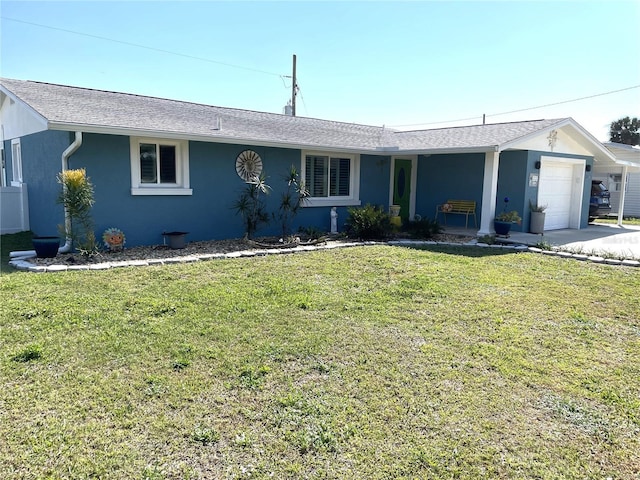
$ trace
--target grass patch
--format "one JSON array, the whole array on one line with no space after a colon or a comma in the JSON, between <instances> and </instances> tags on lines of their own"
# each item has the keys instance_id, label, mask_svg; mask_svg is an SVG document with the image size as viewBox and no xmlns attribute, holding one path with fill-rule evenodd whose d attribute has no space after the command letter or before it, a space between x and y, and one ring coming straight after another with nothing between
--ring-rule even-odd
<instances>
[{"instance_id":1,"label":"grass patch","mask_svg":"<svg viewBox=\"0 0 640 480\"><path fill-rule=\"evenodd\" d=\"M8 265L9 259L9 253L13 251L28 250L33 250L32 240L33 232L20 232L20 233L0 235L0 274L15 271L13 268Z\"/></svg>"},{"instance_id":2,"label":"grass patch","mask_svg":"<svg viewBox=\"0 0 640 480\"><path fill-rule=\"evenodd\" d=\"M640 471L640 325L639 270L568 261L553 257L452 247L418 250L384 246L186 264L38 275L19 272L2 277L0 320L0 386L0 478L292 478L634 478Z\"/></svg>"},{"instance_id":3,"label":"grass patch","mask_svg":"<svg viewBox=\"0 0 640 480\"><path fill-rule=\"evenodd\" d=\"M616 217L599 217L595 219L594 223L612 224L617 224L618 220L616 215ZM631 225L640 226L640 218L636 217L623 217L622 225Z\"/></svg>"}]
</instances>

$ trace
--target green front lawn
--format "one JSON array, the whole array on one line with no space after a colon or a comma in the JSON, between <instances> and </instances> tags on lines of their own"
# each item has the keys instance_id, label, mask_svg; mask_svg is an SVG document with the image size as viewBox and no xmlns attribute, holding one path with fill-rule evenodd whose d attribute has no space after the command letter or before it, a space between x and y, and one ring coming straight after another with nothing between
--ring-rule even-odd
<instances>
[{"instance_id":1,"label":"green front lawn","mask_svg":"<svg viewBox=\"0 0 640 480\"><path fill-rule=\"evenodd\" d=\"M15 273L0 277L0 478L208 479L225 478L411 479L484 478L636 478L640 473L640 270L592 264L543 256L456 247L419 250L380 246L166 266L48 274Z\"/></svg>"}]
</instances>

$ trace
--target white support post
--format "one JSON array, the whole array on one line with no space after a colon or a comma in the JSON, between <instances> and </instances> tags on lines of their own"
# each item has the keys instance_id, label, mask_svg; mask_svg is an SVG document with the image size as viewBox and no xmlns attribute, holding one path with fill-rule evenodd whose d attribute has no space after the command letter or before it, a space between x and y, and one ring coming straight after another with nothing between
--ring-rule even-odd
<instances>
[{"instance_id":1,"label":"white support post","mask_svg":"<svg viewBox=\"0 0 640 480\"><path fill-rule=\"evenodd\" d=\"M493 225L493 220L495 216L495 207L496 203L499 163L499 158L500 152L486 152L485 159L483 183L482 201L481 222L480 229L478 233L479 236L496 234Z\"/></svg>"},{"instance_id":2,"label":"white support post","mask_svg":"<svg viewBox=\"0 0 640 480\"><path fill-rule=\"evenodd\" d=\"M619 203L617 225L622 226L624 207L627 186L628 176L628 168L625 164L623 167L622 174L621 190L620 194Z\"/></svg>"}]
</instances>

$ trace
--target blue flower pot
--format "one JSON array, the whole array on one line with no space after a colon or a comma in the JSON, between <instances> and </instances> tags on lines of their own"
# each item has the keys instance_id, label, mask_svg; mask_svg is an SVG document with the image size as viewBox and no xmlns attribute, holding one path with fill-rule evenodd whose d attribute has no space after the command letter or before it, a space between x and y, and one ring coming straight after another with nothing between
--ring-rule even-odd
<instances>
[{"instance_id":1,"label":"blue flower pot","mask_svg":"<svg viewBox=\"0 0 640 480\"><path fill-rule=\"evenodd\" d=\"M53 258L57 256L58 250L60 246L60 237L56 236L45 236L41 237L33 237L32 241L37 258Z\"/></svg>"},{"instance_id":2,"label":"blue flower pot","mask_svg":"<svg viewBox=\"0 0 640 480\"><path fill-rule=\"evenodd\" d=\"M505 236L509 236L509 234L512 224L512 222L506 222L502 221L494 220L494 227L496 234L496 235Z\"/></svg>"}]
</instances>

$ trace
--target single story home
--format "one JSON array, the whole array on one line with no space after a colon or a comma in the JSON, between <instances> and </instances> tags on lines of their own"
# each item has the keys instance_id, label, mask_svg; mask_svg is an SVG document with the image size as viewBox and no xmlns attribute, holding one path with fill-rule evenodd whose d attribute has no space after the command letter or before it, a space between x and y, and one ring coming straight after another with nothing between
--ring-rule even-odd
<instances>
[{"instance_id":1,"label":"single story home","mask_svg":"<svg viewBox=\"0 0 640 480\"><path fill-rule=\"evenodd\" d=\"M0 79L3 166L2 170L2 232L30 229L39 235L57 234L57 225L64 223L64 211L55 201L60 189L55 176L64 168L85 168L96 190L93 214L98 239L104 229L115 227L125 232L128 246L162 243L162 231L188 231L190 241L242 237L243 221L232 208L245 186L246 174L262 172L274 191L268 197L268 210L275 211L286 183L281 179L294 164L312 195L292 225L329 230L331 207L336 207L341 228L347 217L347 207L368 204L388 206L400 204L402 219L434 218L437 206L451 199L471 200L476 204L477 225L469 219L480 235L492 234L494 216L503 209L503 197L509 197L508 210L518 210L524 221L513 230L528 230L530 201L548 205L544 229L587 228L593 166L605 168L617 165L616 157L573 119L567 118L412 131L220 107L144 96L22 80ZM462 215L447 215L446 224L464 226L467 219ZM257 232L261 235L277 234L278 226L274 224Z\"/></svg>"}]
</instances>

